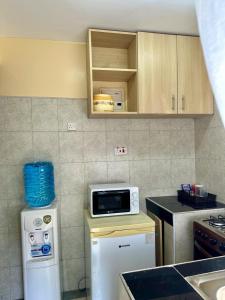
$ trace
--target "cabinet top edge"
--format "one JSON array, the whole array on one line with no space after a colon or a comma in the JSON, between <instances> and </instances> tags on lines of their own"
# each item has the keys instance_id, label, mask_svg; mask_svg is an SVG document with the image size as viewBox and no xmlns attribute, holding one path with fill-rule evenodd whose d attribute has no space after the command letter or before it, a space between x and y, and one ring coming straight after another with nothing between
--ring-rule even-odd
<instances>
[{"instance_id":1,"label":"cabinet top edge","mask_svg":"<svg viewBox=\"0 0 225 300\"><path fill-rule=\"evenodd\" d=\"M114 30L108 29L90 28L89 27L88 32L92 32L105 33L120 34L136 36L140 33L147 33L162 34L178 36L183 36L198 37L199 39L200 35L196 34L184 33L178 33L180 32L175 33L159 31L139 30L135 31L137 32L132 31Z\"/></svg>"},{"instance_id":2,"label":"cabinet top edge","mask_svg":"<svg viewBox=\"0 0 225 300\"><path fill-rule=\"evenodd\" d=\"M178 36L193 37L199 37L197 38L201 37L197 34L180 33L162 32L154 31L140 30L141 31L137 31L137 35L141 33L151 33L156 34L169 35Z\"/></svg>"},{"instance_id":3,"label":"cabinet top edge","mask_svg":"<svg viewBox=\"0 0 225 300\"><path fill-rule=\"evenodd\" d=\"M88 32L94 32L105 33L120 34L129 35L136 36L137 34L137 32L122 31L118 30L102 29L94 28L90 28L89 27Z\"/></svg>"}]
</instances>

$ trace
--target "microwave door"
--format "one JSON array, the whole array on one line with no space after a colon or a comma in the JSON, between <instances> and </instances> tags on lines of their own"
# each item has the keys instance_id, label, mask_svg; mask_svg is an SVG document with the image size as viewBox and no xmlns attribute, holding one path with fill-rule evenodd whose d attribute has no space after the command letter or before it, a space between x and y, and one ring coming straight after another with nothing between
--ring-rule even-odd
<instances>
[{"instance_id":1,"label":"microwave door","mask_svg":"<svg viewBox=\"0 0 225 300\"><path fill-rule=\"evenodd\" d=\"M130 212L130 190L114 190L111 191L97 191L93 192L93 214L96 215L103 215L121 213Z\"/></svg>"}]
</instances>

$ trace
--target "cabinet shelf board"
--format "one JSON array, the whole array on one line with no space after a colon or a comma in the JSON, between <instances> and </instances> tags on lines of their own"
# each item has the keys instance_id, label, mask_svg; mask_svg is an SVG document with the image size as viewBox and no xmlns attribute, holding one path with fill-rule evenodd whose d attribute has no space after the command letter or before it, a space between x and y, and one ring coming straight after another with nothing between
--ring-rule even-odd
<instances>
[{"instance_id":1,"label":"cabinet shelf board","mask_svg":"<svg viewBox=\"0 0 225 300\"><path fill-rule=\"evenodd\" d=\"M93 118L108 118L106 117L111 118L134 118L138 116L137 112L131 112L127 111L119 112L93 112L95 111L91 112L90 117Z\"/></svg>"},{"instance_id":2,"label":"cabinet shelf board","mask_svg":"<svg viewBox=\"0 0 225 300\"><path fill-rule=\"evenodd\" d=\"M125 82L129 80L137 71L137 69L127 69L109 68L92 68L93 76L93 80L98 81L116 81L121 82L119 81Z\"/></svg>"},{"instance_id":3,"label":"cabinet shelf board","mask_svg":"<svg viewBox=\"0 0 225 300\"><path fill-rule=\"evenodd\" d=\"M113 48L128 49L131 43L136 37L137 33L127 32L114 31L100 30L90 29L91 34L92 38L92 47L100 47Z\"/></svg>"}]
</instances>

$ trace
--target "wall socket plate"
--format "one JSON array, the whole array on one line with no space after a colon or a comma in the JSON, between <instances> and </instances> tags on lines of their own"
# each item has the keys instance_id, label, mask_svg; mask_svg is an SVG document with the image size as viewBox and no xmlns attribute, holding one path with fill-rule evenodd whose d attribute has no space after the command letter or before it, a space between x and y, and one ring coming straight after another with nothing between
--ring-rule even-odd
<instances>
[{"instance_id":1,"label":"wall socket plate","mask_svg":"<svg viewBox=\"0 0 225 300\"><path fill-rule=\"evenodd\" d=\"M72 122L68 122L67 125L67 130L70 131L76 131L76 124Z\"/></svg>"},{"instance_id":2,"label":"wall socket plate","mask_svg":"<svg viewBox=\"0 0 225 300\"><path fill-rule=\"evenodd\" d=\"M114 152L115 150L115 155L118 156L127 155L128 151L127 152L127 147L125 146L117 146L116 148L115 146Z\"/></svg>"}]
</instances>

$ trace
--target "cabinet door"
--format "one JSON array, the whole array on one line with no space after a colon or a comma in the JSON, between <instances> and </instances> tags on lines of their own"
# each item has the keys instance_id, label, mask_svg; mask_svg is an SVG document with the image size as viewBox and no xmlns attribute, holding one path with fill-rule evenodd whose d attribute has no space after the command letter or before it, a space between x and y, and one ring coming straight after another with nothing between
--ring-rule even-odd
<instances>
[{"instance_id":1,"label":"cabinet door","mask_svg":"<svg viewBox=\"0 0 225 300\"><path fill-rule=\"evenodd\" d=\"M178 114L213 114L213 98L209 81L205 65L201 46L200 41L198 37L182 36L177 36L177 45L178 67Z\"/></svg>"},{"instance_id":2,"label":"cabinet door","mask_svg":"<svg viewBox=\"0 0 225 300\"><path fill-rule=\"evenodd\" d=\"M177 114L177 69L176 46L176 35L170 35L139 32L138 35L138 89L139 113L164 114Z\"/></svg>"}]
</instances>

